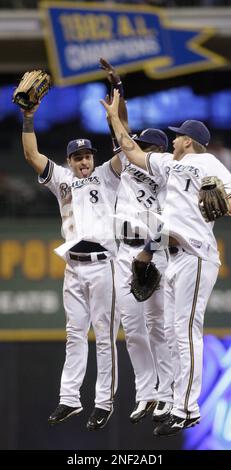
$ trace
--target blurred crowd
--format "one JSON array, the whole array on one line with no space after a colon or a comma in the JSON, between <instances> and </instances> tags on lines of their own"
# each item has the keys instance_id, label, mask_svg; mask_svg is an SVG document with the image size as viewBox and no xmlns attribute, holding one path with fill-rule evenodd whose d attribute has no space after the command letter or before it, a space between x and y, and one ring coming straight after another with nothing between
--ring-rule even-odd
<instances>
[{"instance_id":1,"label":"blurred crowd","mask_svg":"<svg viewBox=\"0 0 231 470\"><path fill-rule=\"evenodd\" d=\"M231 0L126 0L99 0L112 5L114 3L137 4L143 4L161 7L195 7L202 6L206 7L219 6L231 6ZM0 0L0 8L8 9L13 8L17 9L28 8L34 9L38 6L39 0ZM85 4L86 3L90 2L94 0L85 0ZM77 4L79 0L75 0Z\"/></svg>"},{"instance_id":2,"label":"blurred crowd","mask_svg":"<svg viewBox=\"0 0 231 470\"><path fill-rule=\"evenodd\" d=\"M58 207L56 206L56 202L48 190L44 191L39 184L35 184L34 177L30 180L19 174L16 176L9 173L3 172L0 171L0 211L1 217L30 217L39 216L43 217L50 216L58 216Z\"/></svg>"}]
</instances>

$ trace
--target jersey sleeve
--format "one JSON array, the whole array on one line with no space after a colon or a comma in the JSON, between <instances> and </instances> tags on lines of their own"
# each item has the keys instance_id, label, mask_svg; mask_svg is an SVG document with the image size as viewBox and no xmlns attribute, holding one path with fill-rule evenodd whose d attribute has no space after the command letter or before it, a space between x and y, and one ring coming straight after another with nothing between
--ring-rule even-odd
<instances>
[{"instance_id":1,"label":"jersey sleeve","mask_svg":"<svg viewBox=\"0 0 231 470\"><path fill-rule=\"evenodd\" d=\"M57 196L57 193L59 186L67 172L67 171L68 170L63 167L58 165L52 161L48 159L48 167L45 168L45 172L41 175L38 178L38 182L43 185L44 185L49 188L52 193Z\"/></svg>"},{"instance_id":2,"label":"jersey sleeve","mask_svg":"<svg viewBox=\"0 0 231 470\"><path fill-rule=\"evenodd\" d=\"M147 170L150 175L155 177L155 180L159 182L159 184L162 179L166 182L169 172L170 162L171 164L172 159L172 155L168 153L157 153L151 152L146 155L146 162Z\"/></svg>"}]
</instances>

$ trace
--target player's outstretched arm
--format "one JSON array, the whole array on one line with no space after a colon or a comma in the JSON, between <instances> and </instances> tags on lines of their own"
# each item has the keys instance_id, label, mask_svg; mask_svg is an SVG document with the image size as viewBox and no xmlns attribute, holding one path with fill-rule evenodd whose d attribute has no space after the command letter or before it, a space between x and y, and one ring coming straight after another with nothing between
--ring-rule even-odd
<instances>
[{"instance_id":1,"label":"player's outstretched arm","mask_svg":"<svg viewBox=\"0 0 231 470\"><path fill-rule=\"evenodd\" d=\"M120 94L119 111L119 117L125 128L129 133L128 122L128 117L126 105L124 98L124 94L122 82L115 68L104 58L100 58L100 67L104 69L106 73L107 78L111 86L110 95L108 94L105 99L106 103L110 105L113 99L114 88L118 90ZM111 164L114 170L118 174L120 174L122 170L122 166L119 154L121 151L117 140L115 134L110 118L108 114L106 114L106 117L111 136L113 146L114 156L111 160Z\"/></svg>"},{"instance_id":2,"label":"player's outstretched arm","mask_svg":"<svg viewBox=\"0 0 231 470\"><path fill-rule=\"evenodd\" d=\"M110 102L113 98L114 89L118 89L120 96L119 104L119 108L118 112L120 120L128 133L130 133L130 131L128 123L128 116L126 104L124 97L124 90L122 81L119 74L118 74L116 70L106 59L102 58L100 58L100 67L104 69L107 75L108 80L111 85Z\"/></svg>"},{"instance_id":3,"label":"player's outstretched arm","mask_svg":"<svg viewBox=\"0 0 231 470\"><path fill-rule=\"evenodd\" d=\"M128 158L130 162L146 170L147 169L146 164L146 153L142 151L136 143L131 138L121 122L119 118L119 114L118 113L120 96L118 90L115 89L114 92L113 100L111 104L105 103L107 102L103 100L99 100L104 107L110 119L118 142L122 150Z\"/></svg>"},{"instance_id":4,"label":"player's outstretched arm","mask_svg":"<svg viewBox=\"0 0 231 470\"><path fill-rule=\"evenodd\" d=\"M23 116L23 122L22 141L24 153L26 161L30 164L39 175L43 173L47 164L48 160L46 156L39 153L37 145L37 141L36 136L34 130L34 114L38 107L38 104L30 110L22 110Z\"/></svg>"}]
</instances>

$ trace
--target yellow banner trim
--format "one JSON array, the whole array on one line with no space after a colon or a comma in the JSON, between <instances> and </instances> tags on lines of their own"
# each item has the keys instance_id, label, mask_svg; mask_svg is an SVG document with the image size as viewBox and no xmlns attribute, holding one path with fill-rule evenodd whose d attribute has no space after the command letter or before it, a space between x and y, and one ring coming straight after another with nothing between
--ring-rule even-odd
<instances>
[{"instance_id":1,"label":"yellow banner trim","mask_svg":"<svg viewBox=\"0 0 231 470\"><path fill-rule=\"evenodd\" d=\"M21 342L32 341L65 341L66 337L66 333L64 329L4 329L0 329L0 341L4 342L23 341ZM204 335L210 334L222 338L231 335L231 328L204 328ZM118 333L117 340L120 341L124 341L125 339L124 332L122 328L120 328ZM90 330L88 335L89 341L95 341L95 336L93 330Z\"/></svg>"}]
</instances>

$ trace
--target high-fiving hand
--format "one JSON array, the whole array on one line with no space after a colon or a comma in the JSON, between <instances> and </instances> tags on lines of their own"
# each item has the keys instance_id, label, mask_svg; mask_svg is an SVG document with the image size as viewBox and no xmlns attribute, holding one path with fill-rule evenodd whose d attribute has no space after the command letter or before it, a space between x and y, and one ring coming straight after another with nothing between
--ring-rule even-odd
<instances>
[{"instance_id":1,"label":"high-fiving hand","mask_svg":"<svg viewBox=\"0 0 231 470\"><path fill-rule=\"evenodd\" d=\"M117 118L119 115L119 109L120 95L118 90L114 89L113 98L112 102L110 103L106 102L105 100L101 99L100 102L104 107L110 120L114 119L112 118Z\"/></svg>"}]
</instances>

